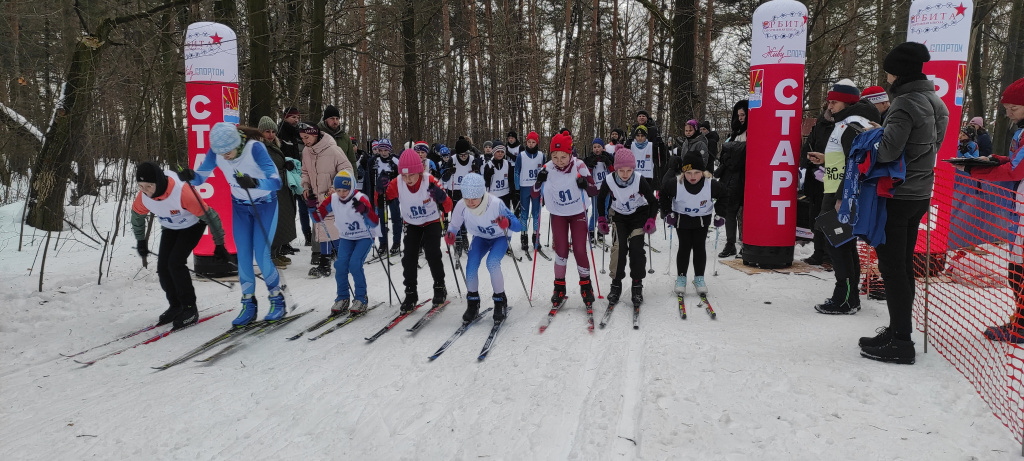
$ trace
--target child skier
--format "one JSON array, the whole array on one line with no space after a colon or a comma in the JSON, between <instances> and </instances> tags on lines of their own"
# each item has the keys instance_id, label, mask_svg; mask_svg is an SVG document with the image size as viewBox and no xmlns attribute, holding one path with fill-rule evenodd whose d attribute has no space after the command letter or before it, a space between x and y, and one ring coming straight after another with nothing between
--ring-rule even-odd
<instances>
[{"instance_id":1,"label":"child skier","mask_svg":"<svg viewBox=\"0 0 1024 461\"><path fill-rule=\"evenodd\" d=\"M365 312L368 302L366 281L363 266L374 239L380 237L379 220L371 205L368 196L357 190L353 190L353 180L348 170L341 170L333 181L334 192L321 203L313 217L318 222L329 213L333 213L335 226L340 237L332 243L338 254L334 264L337 295L335 302L331 309L332 315L338 316L350 312L354 314ZM348 277L351 273L354 284L354 301L350 302Z\"/></svg>"},{"instance_id":2,"label":"child skier","mask_svg":"<svg viewBox=\"0 0 1024 461\"><path fill-rule=\"evenodd\" d=\"M635 128L633 135L634 140L630 147L631 151L634 155L636 163L635 170L649 180L653 181L654 175L653 144L648 141L647 134L648 131L645 125L640 125Z\"/></svg>"},{"instance_id":3,"label":"child skier","mask_svg":"<svg viewBox=\"0 0 1024 461\"><path fill-rule=\"evenodd\" d=\"M440 247L441 229L441 214L452 212L452 202L438 180L424 171L424 163L418 154L411 149L406 149L401 155L398 166L400 177L393 180L387 185L386 196L387 201L398 201L401 215L406 225L402 262L406 296L401 305L401 312L407 313L413 310L418 301L417 276L419 253L422 248L433 279L434 294L431 302L436 305L443 303L447 295Z\"/></svg>"},{"instance_id":4,"label":"child skier","mask_svg":"<svg viewBox=\"0 0 1024 461\"><path fill-rule=\"evenodd\" d=\"M398 202L387 203L385 196L386 190L391 181L398 177L398 162L396 156L392 155L392 145L389 139L384 138L379 141L375 149L375 155L372 161L373 169L376 179L376 213L378 217L384 220L380 229L381 233L379 240L379 249L382 255L389 251L387 239L389 229L388 224L390 221L392 234L392 244L390 248L390 255L397 255L401 250L402 225Z\"/></svg>"},{"instance_id":5,"label":"child skier","mask_svg":"<svg viewBox=\"0 0 1024 461\"><path fill-rule=\"evenodd\" d=\"M590 171L582 161L572 156L572 139L567 130L552 137L550 149L552 160L546 163L536 177L536 181L532 188L532 198L539 198L543 193L544 205L549 211L551 222L551 235L556 254L554 292L551 299L553 304L559 304L566 296L565 277L567 270L566 265L570 251L569 242L571 233L572 246L571 251L574 255L580 280L581 294L585 303L589 306L594 302L593 289L590 277L590 267L587 255L587 222L586 215L589 198L597 193Z\"/></svg>"},{"instance_id":6,"label":"child skier","mask_svg":"<svg viewBox=\"0 0 1024 461\"><path fill-rule=\"evenodd\" d=\"M705 166L700 155L692 152L682 156L680 173L666 175L665 181L661 189L660 200L661 213L667 225L676 228L679 244L677 255L677 277L675 287L676 295L683 296L686 290L686 277L691 251L693 255L694 276L693 283L698 294L704 295L708 292L704 278L707 257L705 243L715 200L725 194L724 187L714 180L707 178L704 173Z\"/></svg>"},{"instance_id":7,"label":"child skier","mask_svg":"<svg viewBox=\"0 0 1024 461\"><path fill-rule=\"evenodd\" d=\"M229 256L224 244L224 232L217 212L207 205L191 186L185 187L185 182L169 171L163 171L154 162L145 162L137 165L136 178L140 190L132 205L131 225L137 241L137 250L144 262L149 254L146 232L146 216L151 212L157 217L162 228L157 267L160 284L169 303L168 309L159 316L158 325L172 323L175 329L196 323L198 319L195 290L186 264L188 257L199 242L208 225L215 244L214 257L220 261L227 261Z\"/></svg>"},{"instance_id":8,"label":"child skier","mask_svg":"<svg viewBox=\"0 0 1024 461\"><path fill-rule=\"evenodd\" d=\"M630 150L622 146L617 146L614 163L615 172L607 177L597 197L599 205L610 197L609 214L615 225L619 254L612 258L617 262L614 272L614 278L607 296L609 303L613 304L618 302L622 291L622 280L625 276L626 256L630 258L630 270L632 281L632 292L631 301L635 306L643 303L643 280L646 274L646 253L644 249L644 233L651 234L656 230L655 219L658 213L657 200L654 195L654 190L649 181L635 173L635 159ZM599 206L596 213L598 230L602 235L608 234L610 230L604 207Z\"/></svg>"},{"instance_id":9,"label":"child skier","mask_svg":"<svg viewBox=\"0 0 1024 461\"><path fill-rule=\"evenodd\" d=\"M478 315L480 306L478 267L487 253L486 265L490 274L493 293L493 300L495 304L493 318L496 322L504 319L507 312L507 302L501 265L502 258L508 248L507 231L520 231L520 223L512 211L494 195L485 192L485 179L481 176L472 172L462 182L462 199L455 206L452 216L450 229L457 229L465 224L468 231L474 237L470 245L466 270L467 299L468 305L463 317L464 322L470 322ZM446 244L451 245L455 243L456 235L450 230L445 235Z\"/></svg>"},{"instance_id":10,"label":"child skier","mask_svg":"<svg viewBox=\"0 0 1024 461\"><path fill-rule=\"evenodd\" d=\"M533 227L533 244L536 249L538 245L538 235L540 231L540 197L532 194L533 187L536 183L538 173L542 170L546 160L544 152L539 151L538 147L539 141L539 135L532 130L527 136L525 146L516 160L514 174L517 186L520 192L520 221L522 226L521 239L522 248L524 252L529 252L528 241L529 221L532 213Z\"/></svg>"},{"instance_id":11,"label":"child skier","mask_svg":"<svg viewBox=\"0 0 1024 461\"><path fill-rule=\"evenodd\" d=\"M455 145L456 159L455 157L454 166L451 183L451 197L453 201L457 201L461 199L461 183L466 176L471 173L482 173L483 160L482 157L474 153L471 143L464 137L460 136ZM465 229L462 230L456 244L456 252L461 251L462 248L468 247L468 239Z\"/></svg>"},{"instance_id":12,"label":"child skier","mask_svg":"<svg viewBox=\"0 0 1024 461\"><path fill-rule=\"evenodd\" d=\"M279 274L271 258L270 245L276 227L277 213L277 192L282 184L277 169L262 143L252 139L243 140L238 128L232 123L220 122L212 127L209 135L210 151L196 171L185 174L194 177L190 182L195 186L203 184L212 173L215 167L219 168L231 188L233 237L236 249L238 273L243 295L241 312L232 322L235 327L253 322L257 315L257 303L254 297L255 291L254 257L269 292L270 310L264 320L273 321L282 318L286 312L285 298L281 290Z\"/></svg>"},{"instance_id":13,"label":"child skier","mask_svg":"<svg viewBox=\"0 0 1024 461\"><path fill-rule=\"evenodd\" d=\"M483 177L487 186L487 192L500 200L511 210L510 194L511 171L513 167L512 163L505 157L505 146L501 144L497 144L493 147L491 160L487 162L484 167Z\"/></svg>"},{"instance_id":14,"label":"child skier","mask_svg":"<svg viewBox=\"0 0 1024 461\"><path fill-rule=\"evenodd\" d=\"M584 162L591 171L596 187L600 190L609 171L609 167L612 167L614 162L614 149L610 155L606 151L603 140L599 138L595 138L592 144L591 152L584 157ZM588 225L589 236L591 244L596 244L595 233L594 235L598 214L592 211ZM607 209L607 203L603 200L595 199L594 204L603 209Z\"/></svg>"}]
</instances>

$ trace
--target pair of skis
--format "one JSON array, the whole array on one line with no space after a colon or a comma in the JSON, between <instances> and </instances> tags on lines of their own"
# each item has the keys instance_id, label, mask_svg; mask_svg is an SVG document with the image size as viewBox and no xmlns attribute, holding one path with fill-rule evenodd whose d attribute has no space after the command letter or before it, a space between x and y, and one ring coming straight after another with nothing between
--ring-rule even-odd
<instances>
[{"instance_id":1,"label":"pair of skis","mask_svg":"<svg viewBox=\"0 0 1024 461\"><path fill-rule=\"evenodd\" d=\"M168 329L142 341L133 344L107 353L91 360L75 359L75 362L84 366L90 366L101 360L118 355L126 351L142 345L153 343L176 332L184 330L204 322L227 312L229 312L234 309L228 309L220 311L199 319L195 323L182 328L172 328ZM84 353L120 340L129 338L150 330L156 329L159 325L153 325L124 336L109 342L72 355L65 355L65 357L75 357Z\"/></svg>"},{"instance_id":2,"label":"pair of skis","mask_svg":"<svg viewBox=\"0 0 1024 461\"><path fill-rule=\"evenodd\" d=\"M459 338L465 333L468 328L476 323L486 316L487 313L493 310L493 308L488 308L481 312L472 320L468 322L464 321L463 323L456 331L434 354L427 358L432 361L436 359L441 355ZM506 313L506 318L499 321L495 321L487 338L478 356L478 360L482 361L486 358L492 347L497 336L507 317L507 310Z\"/></svg>"},{"instance_id":3,"label":"pair of skis","mask_svg":"<svg viewBox=\"0 0 1024 461\"><path fill-rule=\"evenodd\" d=\"M716 319L717 315L706 295L707 294L698 294L701 300L697 307L699 309L703 307L711 319ZM681 319L685 320L687 317L684 295L677 295L678 308Z\"/></svg>"},{"instance_id":4,"label":"pair of skis","mask_svg":"<svg viewBox=\"0 0 1024 461\"><path fill-rule=\"evenodd\" d=\"M291 340L297 340L306 333L310 333L336 320L341 320L340 322L317 335L308 339L311 341L318 339L339 329L349 324L356 319L384 304L380 302L359 313L339 314L331 314L326 318L319 321L295 335L286 339Z\"/></svg>"},{"instance_id":5,"label":"pair of skis","mask_svg":"<svg viewBox=\"0 0 1024 461\"><path fill-rule=\"evenodd\" d=\"M601 329L604 329L610 320L611 315L617 303L613 303L609 302L609 304L603 316L599 325ZM634 304L633 315L633 329L639 329L639 325L638 320L639 320L640 304Z\"/></svg>"},{"instance_id":6,"label":"pair of skis","mask_svg":"<svg viewBox=\"0 0 1024 461\"><path fill-rule=\"evenodd\" d=\"M397 324L414 313L421 307L432 300L428 299L414 306L412 310L408 312L401 312L386 325L374 334L365 338L367 342L372 342L397 326ZM433 304L426 314L411 328L406 331L416 332L445 308L451 302L447 300L438 304Z\"/></svg>"}]
</instances>

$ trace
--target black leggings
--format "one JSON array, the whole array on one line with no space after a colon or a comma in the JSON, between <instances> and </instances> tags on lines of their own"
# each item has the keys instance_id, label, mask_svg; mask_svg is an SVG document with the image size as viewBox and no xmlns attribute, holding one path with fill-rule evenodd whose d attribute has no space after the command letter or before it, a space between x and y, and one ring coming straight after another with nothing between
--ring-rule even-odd
<instances>
[{"instance_id":1,"label":"black leggings","mask_svg":"<svg viewBox=\"0 0 1024 461\"><path fill-rule=\"evenodd\" d=\"M186 265L189 256L200 240L206 228L206 224L201 221L192 226L178 230L163 228L159 248L157 271L161 286L171 307L180 307L192 305L196 305L196 296L190 273Z\"/></svg>"},{"instance_id":2,"label":"black leggings","mask_svg":"<svg viewBox=\"0 0 1024 461\"><path fill-rule=\"evenodd\" d=\"M679 246L676 263L678 275L686 276L690 260L690 253L693 253L694 276L704 276L707 259L707 254L705 243L708 229L705 227L689 229L677 228L677 234L679 242Z\"/></svg>"},{"instance_id":3,"label":"black leggings","mask_svg":"<svg viewBox=\"0 0 1024 461\"><path fill-rule=\"evenodd\" d=\"M445 276L441 249L440 247L442 226L438 220L421 226L407 224L404 239L404 252L402 256L404 283L407 291L415 291L417 286L417 279L419 252L422 247L435 286L445 286Z\"/></svg>"},{"instance_id":4,"label":"black leggings","mask_svg":"<svg viewBox=\"0 0 1024 461\"><path fill-rule=\"evenodd\" d=\"M890 316L890 326L893 330L896 338L902 340L910 340L913 327L912 315L916 286L915 274L913 260L919 225L929 206L929 199L912 200L888 199L887 204L887 220L885 226L885 243L876 248L879 269L886 291L886 301Z\"/></svg>"},{"instance_id":5,"label":"black leggings","mask_svg":"<svg viewBox=\"0 0 1024 461\"><path fill-rule=\"evenodd\" d=\"M833 247L825 238L824 251L831 257L835 277L838 283L850 278L856 282L860 277L860 264L859 255L857 251L857 238L837 247ZM834 209L837 197L836 194L824 194L819 211L821 214ZM824 234L820 231L816 230L814 239L818 239L819 233L824 239ZM815 245L815 252L819 251Z\"/></svg>"}]
</instances>

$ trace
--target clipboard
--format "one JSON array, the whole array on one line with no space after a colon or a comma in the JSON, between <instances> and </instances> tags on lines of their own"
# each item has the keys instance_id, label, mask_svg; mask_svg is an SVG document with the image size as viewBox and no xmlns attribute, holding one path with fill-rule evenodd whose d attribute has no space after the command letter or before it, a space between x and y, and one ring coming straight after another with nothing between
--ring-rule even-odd
<instances>
[{"instance_id":1,"label":"clipboard","mask_svg":"<svg viewBox=\"0 0 1024 461\"><path fill-rule=\"evenodd\" d=\"M815 224L819 230L823 232L830 244L834 247L838 247L856 238L853 232L853 226L839 221L837 211L833 210L829 210L819 215L816 219Z\"/></svg>"}]
</instances>

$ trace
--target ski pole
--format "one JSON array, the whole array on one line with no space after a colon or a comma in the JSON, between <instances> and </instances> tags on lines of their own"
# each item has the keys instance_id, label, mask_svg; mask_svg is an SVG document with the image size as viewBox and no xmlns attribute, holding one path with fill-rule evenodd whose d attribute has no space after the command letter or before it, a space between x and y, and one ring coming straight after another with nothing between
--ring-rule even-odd
<instances>
[{"instance_id":1,"label":"ski pole","mask_svg":"<svg viewBox=\"0 0 1024 461\"><path fill-rule=\"evenodd\" d=\"M597 289L598 299L604 299L601 293L599 284L598 277L594 276L593 279L595 281L595 285ZM592 264L596 266L596 259L594 258L593 245L588 238L588 243L590 246L590 253Z\"/></svg>"},{"instance_id":2,"label":"ski pole","mask_svg":"<svg viewBox=\"0 0 1024 461\"><path fill-rule=\"evenodd\" d=\"M531 277L531 282L529 295L528 299L532 301L532 296L535 278L537 258L538 245L534 245L533 267Z\"/></svg>"},{"instance_id":3,"label":"ski pole","mask_svg":"<svg viewBox=\"0 0 1024 461\"><path fill-rule=\"evenodd\" d=\"M716 226L715 242L714 249L715 253L713 259L714 259L713 266L713 276L717 276L717 260L719 259L717 256L717 248L719 237L720 228Z\"/></svg>"},{"instance_id":4,"label":"ski pole","mask_svg":"<svg viewBox=\"0 0 1024 461\"><path fill-rule=\"evenodd\" d=\"M455 281L457 288L460 297L462 297L461 287L458 281L458 274L451 252L451 245L448 245L446 241L446 246L448 246L448 254L453 273L453 277ZM468 291L468 284L467 289Z\"/></svg>"},{"instance_id":5,"label":"ski pole","mask_svg":"<svg viewBox=\"0 0 1024 461\"><path fill-rule=\"evenodd\" d=\"M673 226L666 226L669 228L673 228L673 232L669 232L669 240L670 244L669 249L669 259L667 263L666 268L664 275L668 275L671 267L672 257L672 253L671 251L672 247L672 243L674 232Z\"/></svg>"},{"instance_id":6,"label":"ski pole","mask_svg":"<svg viewBox=\"0 0 1024 461\"><path fill-rule=\"evenodd\" d=\"M651 239L650 238L650 234L647 235L648 239L648 251L649 255L648 256L649 268L648 272L649 274L653 274L654 272L653 267L652 248L650 243Z\"/></svg>"},{"instance_id":7,"label":"ski pole","mask_svg":"<svg viewBox=\"0 0 1024 461\"><path fill-rule=\"evenodd\" d=\"M528 292L527 292L524 279L523 279L521 271L518 265L518 261L513 257L513 261L518 275L521 281L522 286L524 289L524 294L528 294L528 302L532 308L533 307L532 302L532 298L531 300ZM511 249L511 244L507 229L504 229L504 233L506 238L507 243Z\"/></svg>"},{"instance_id":8,"label":"ski pole","mask_svg":"<svg viewBox=\"0 0 1024 461\"><path fill-rule=\"evenodd\" d=\"M205 274L200 273L196 272L190 268L186 265L185 267L189 272L193 274L204 278L225 287L229 289L233 289L234 283L232 283L229 285L215 279ZM159 254L155 252L151 252L149 253L159 258Z\"/></svg>"},{"instance_id":9,"label":"ski pole","mask_svg":"<svg viewBox=\"0 0 1024 461\"><path fill-rule=\"evenodd\" d=\"M378 256L377 258L382 265L383 270L387 276L391 289L388 293L389 297L389 305L392 305L392 298L391 296L393 290L396 298L400 298L400 297L393 283L390 270L390 262L386 266L384 262L384 258L379 250L375 250Z\"/></svg>"}]
</instances>

